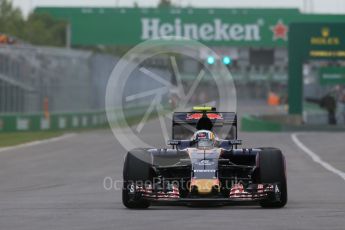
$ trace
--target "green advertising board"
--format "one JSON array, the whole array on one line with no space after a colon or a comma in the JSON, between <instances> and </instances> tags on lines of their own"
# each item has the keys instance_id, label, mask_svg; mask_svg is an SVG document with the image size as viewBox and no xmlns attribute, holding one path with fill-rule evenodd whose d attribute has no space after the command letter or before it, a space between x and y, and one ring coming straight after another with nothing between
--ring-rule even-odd
<instances>
[{"instance_id":1,"label":"green advertising board","mask_svg":"<svg viewBox=\"0 0 345 230\"><path fill-rule=\"evenodd\" d=\"M71 43L75 45L95 45L99 44L108 45L134 45L148 39L153 39L159 37L174 36L185 37L200 41L211 46L286 46L288 29L287 25L293 20L300 15L298 9L264 9L260 10L254 9L206 9L184 8L180 9L132 8L37 8L35 12L48 13L57 18L65 20L70 23L72 31L72 38Z\"/></svg>"},{"instance_id":2,"label":"green advertising board","mask_svg":"<svg viewBox=\"0 0 345 230\"><path fill-rule=\"evenodd\" d=\"M303 82L302 65L309 60L324 60L328 61L337 60L345 60L345 23L292 23L290 26L288 50L289 54L289 77L288 81L289 109L289 114L302 114L303 88ZM322 71L341 71L333 69L326 69ZM329 78L326 82L330 82ZM338 81L342 81L341 79L336 80Z\"/></svg>"},{"instance_id":3,"label":"green advertising board","mask_svg":"<svg viewBox=\"0 0 345 230\"><path fill-rule=\"evenodd\" d=\"M135 45L145 40L158 37L173 36L179 36L197 40L209 46L240 46L263 47L285 47L287 44L289 28L289 24L295 22L345 22L345 16L341 15L320 15L302 14L296 9L229 9L181 8L74 8L43 7L35 9L35 12L43 13L47 13L59 19L69 22L71 26L71 45Z\"/></svg>"},{"instance_id":4,"label":"green advertising board","mask_svg":"<svg viewBox=\"0 0 345 230\"><path fill-rule=\"evenodd\" d=\"M104 111L92 111L94 112L64 113L53 113L48 119L42 114L0 114L0 132L34 131L47 131L75 129L89 128L104 127L107 123L106 115Z\"/></svg>"},{"instance_id":5,"label":"green advertising board","mask_svg":"<svg viewBox=\"0 0 345 230\"><path fill-rule=\"evenodd\" d=\"M330 85L345 84L345 68L343 67L324 67L319 70L319 81L321 85Z\"/></svg>"}]
</instances>

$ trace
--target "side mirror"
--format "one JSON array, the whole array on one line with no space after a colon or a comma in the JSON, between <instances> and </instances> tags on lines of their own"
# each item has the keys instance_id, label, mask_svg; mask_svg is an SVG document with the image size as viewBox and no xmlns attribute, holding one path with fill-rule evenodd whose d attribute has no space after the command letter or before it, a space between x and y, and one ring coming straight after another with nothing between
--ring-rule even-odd
<instances>
[{"instance_id":1,"label":"side mirror","mask_svg":"<svg viewBox=\"0 0 345 230\"><path fill-rule=\"evenodd\" d=\"M168 140L167 143L168 145L177 146L175 145L180 145L181 143L181 141L179 140Z\"/></svg>"},{"instance_id":2,"label":"side mirror","mask_svg":"<svg viewBox=\"0 0 345 230\"><path fill-rule=\"evenodd\" d=\"M220 143L220 147L226 149L232 149L235 147L233 146L241 145L242 143L242 141L240 140L221 140Z\"/></svg>"},{"instance_id":3,"label":"side mirror","mask_svg":"<svg viewBox=\"0 0 345 230\"><path fill-rule=\"evenodd\" d=\"M229 140L229 144L234 145L242 145L242 140Z\"/></svg>"}]
</instances>

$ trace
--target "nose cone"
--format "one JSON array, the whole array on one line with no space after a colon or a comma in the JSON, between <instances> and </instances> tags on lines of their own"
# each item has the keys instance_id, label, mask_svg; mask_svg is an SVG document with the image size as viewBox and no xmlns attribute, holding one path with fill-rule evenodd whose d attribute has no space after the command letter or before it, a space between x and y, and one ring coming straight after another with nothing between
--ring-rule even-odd
<instances>
[{"instance_id":1,"label":"nose cone","mask_svg":"<svg viewBox=\"0 0 345 230\"><path fill-rule=\"evenodd\" d=\"M220 191L219 180L217 179L194 179L191 181L191 185L190 188L197 192L199 194L204 195L209 194L215 191L219 192Z\"/></svg>"}]
</instances>

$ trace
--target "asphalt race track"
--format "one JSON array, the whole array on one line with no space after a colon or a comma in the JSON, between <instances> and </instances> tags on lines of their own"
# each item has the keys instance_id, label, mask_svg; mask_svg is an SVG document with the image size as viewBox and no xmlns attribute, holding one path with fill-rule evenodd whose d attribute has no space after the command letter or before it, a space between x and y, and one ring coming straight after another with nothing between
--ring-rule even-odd
<instances>
[{"instance_id":1,"label":"asphalt race track","mask_svg":"<svg viewBox=\"0 0 345 230\"><path fill-rule=\"evenodd\" d=\"M120 230L131 229L241 229L270 229L274 230L283 229L309 230L324 229L330 230L334 229L345 230L345 181L338 175L334 174L315 162L292 141L290 133L240 133L240 139L244 140L244 147L254 146L258 147L267 146L275 146L282 149L287 160L289 202L284 209L264 209L257 207L218 207L202 208L154 206L147 210L128 210L123 207L121 201L121 191L113 189L107 191L103 186L104 177L110 177L117 181L121 179L123 156L125 152L121 146L114 138L110 131L102 130L87 133L81 133L65 139L54 142L0 152L0 229L8 230L27 229L37 230L110 229ZM345 133L307 133L298 135L299 140L325 161L344 172L345 168L345 156L344 147ZM153 139L155 134L153 129L152 133L148 133Z\"/></svg>"}]
</instances>

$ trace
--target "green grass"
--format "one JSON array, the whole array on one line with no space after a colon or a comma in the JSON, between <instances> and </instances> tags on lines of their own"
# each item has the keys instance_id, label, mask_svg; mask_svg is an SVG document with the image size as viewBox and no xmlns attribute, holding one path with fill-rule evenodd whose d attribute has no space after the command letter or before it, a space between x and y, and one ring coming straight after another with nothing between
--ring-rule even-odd
<instances>
[{"instance_id":1,"label":"green grass","mask_svg":"<svg viewBox=\"0 0 345 230\"><path fill-rule=\"evenodd\" d=\"M59 136L63 134L65 132L59 131L38 131L36 132L18 132L4 133L0 133L0 147L4 147L16 145L29 142L51 138Z\"/></svg>"}]
</instances>

